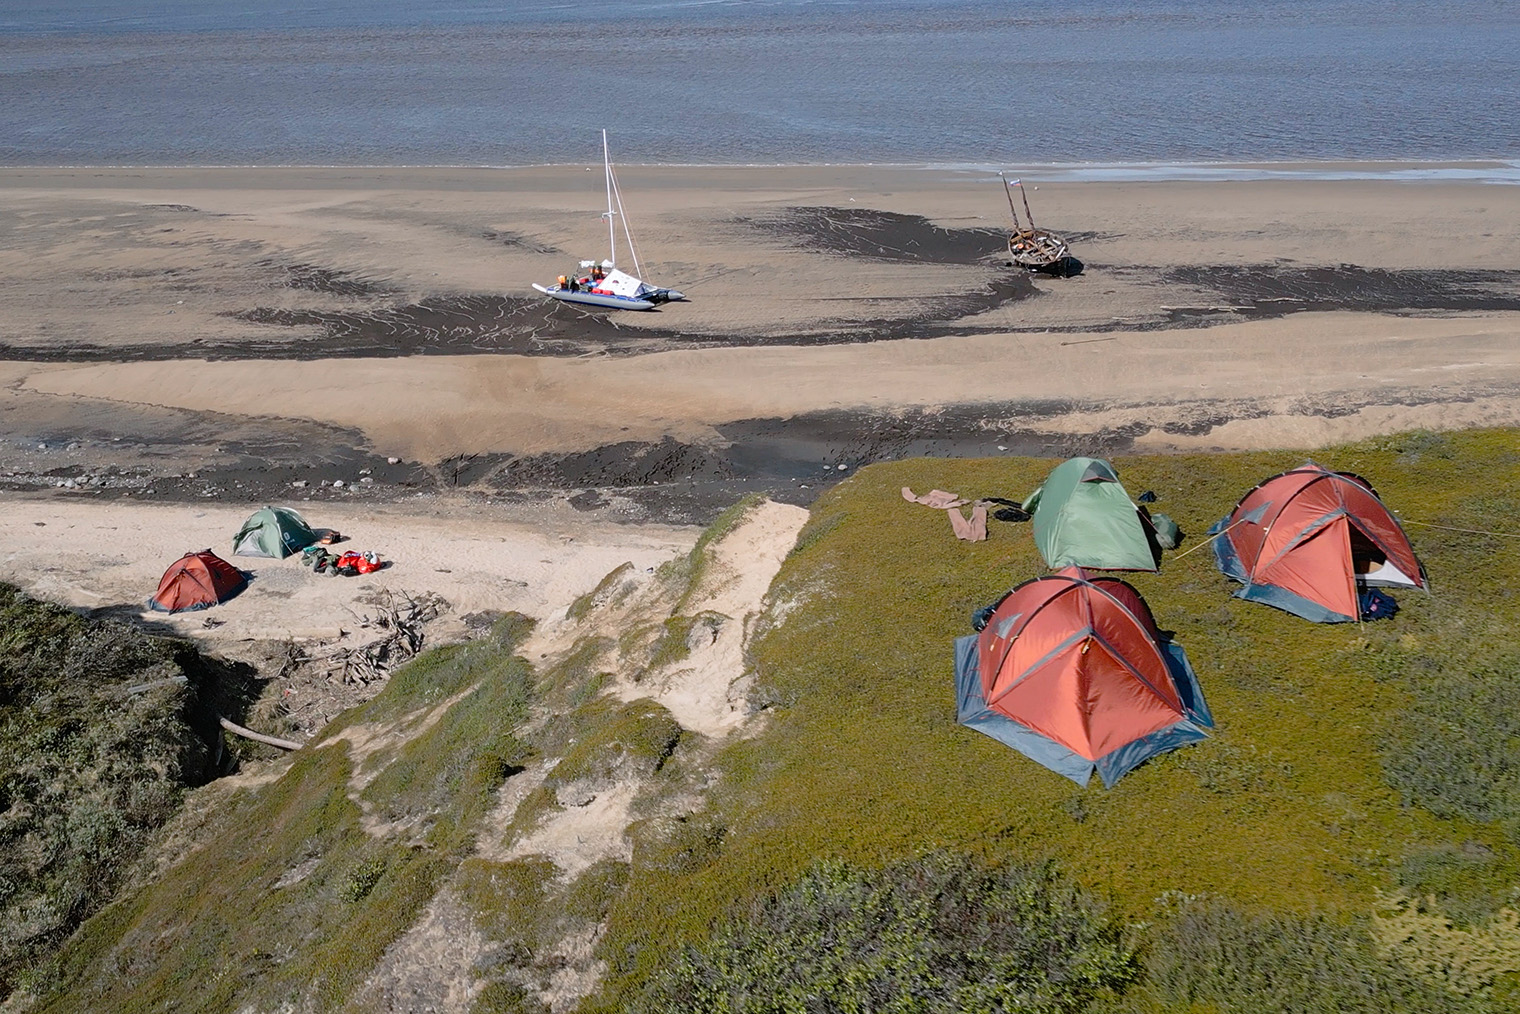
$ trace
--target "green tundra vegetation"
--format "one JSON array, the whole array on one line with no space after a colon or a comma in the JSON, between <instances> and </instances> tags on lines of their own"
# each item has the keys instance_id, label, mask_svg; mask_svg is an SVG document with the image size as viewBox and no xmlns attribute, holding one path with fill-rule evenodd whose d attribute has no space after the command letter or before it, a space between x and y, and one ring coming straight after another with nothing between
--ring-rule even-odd
<instances>
[{"instance_id":1,"label":"green tundra vegetation","mask_svg":"<svg viewBox=\"0 0 1520 1014\"><path fill-rule=\"evenodd\" d=\"M702 970L748 959L757 926L790 940L794 932L755 899L781 899L822 862L843 862L870 875L932 848L992 865L1051 862L1131 930L1141 972L1115 1008L1134 1011L1511 1010L1520 1005L1520 941L1512 915L1520 882L1520 649L1511 633L1520 621L1520 539L1477 532L1520 534L1520 436L1507 430L1444 435L1417 433L1324 450L1314 460L1369 477L1407 527L1429 571L1434 594L1402 593L1397 617L1373 624L1321 625L1233 597L1207 549L1165 559L1161 573L1128 575L1189 653L1219 725L1211 739L1150 761L1110 790L1079 787L955 722L950 647L977 608L1044 570L1026 526L995 523L986 543L956 542L940 513L904 503L901 486L1020 498L1045 479L1051 460L909 461L869 467L821 497L770 593L784 616L753 647L764 730L720 752L706 816L723 830L722 845L700 869L633 868L600 945L611 971L589 1010L628 1008L678 959ZM1303 453L1121 457L1114 462L1131 496L1149 489L1188 535L1184 553L1257 482L1306 460ZM1383 930L1411 903L1432 914L1405 940Z\"/></svg>"},{"instance_id":2,"label":"green tundra vegetation","mask_svg":"<svg viewBox=\"0 0 1520 1014\"><path fill-rule=\"evenodd\" d=\"M1304 461L1302 452L1120 457L1113 462L1132 496L1149 489L1189 536L1156 573L1128 577L1188 652L1218 723L1210 739L1152 759L1110 789L1077 786L955 721L950 647L976 609L1044 569L1025 525L996 523L986 543L956 542L942 513L903 502L900 486L1019 498L1037 487L1053 460L915 460L870 466L822 496L779 575L750 649L755 717L745 736L714 743L682 729L658 703L607 696L613 658L682 657L694 596L675 591L673 614L639 633L597 628L596 612L625 593L615 574L575 609L588 634L574 650L535 668L517 653L527 622L509 616L488 639L429 652L268 777L198 790L197 847L149 850L155 876L136 878L27 981L38 1011L101 1010L368 1009L364 985L386 951L444 888L495 950L475 1012L545 1010L538 993L555 936L592 926L606 974L580 1011L1026 1011L1148 1014L1506 1012L1520 1008L1520 622L1520 433L1409 434L1317 451L1318 463L1367 476L1401 517L1429 572L1433 593L1399 592L1399 615L1373 624L1320 625L1234 598L1203 543L1204 531L1260 480ZM568 879L544 858L483 858L481 837L521 834L563 805L555 792L632 774L655 791L701 799L688 814L634 813L630 861L605 860ZM505 829L482 823L499 789L528 768L548 771ZM707 564L702 546L663 576L680 585Z\"/></svg>"},{"instance_id":3,"label":"green tundra vegetation","mask_svg":"<svg viewBox=\"0 0 1520 1014\"><path fill-rule=\"evenodd\" d=\"M253 689L248 673L204 658L186 642L148 636L122 623L90 621L60 607L31 599L10 585L0 584L0 926L0 995L25 982L27 969L109 900L131 862L178 808L184 791L213 777L227 758L219 755L218 714L240 716Z\"/></svg>"}]
</instances>

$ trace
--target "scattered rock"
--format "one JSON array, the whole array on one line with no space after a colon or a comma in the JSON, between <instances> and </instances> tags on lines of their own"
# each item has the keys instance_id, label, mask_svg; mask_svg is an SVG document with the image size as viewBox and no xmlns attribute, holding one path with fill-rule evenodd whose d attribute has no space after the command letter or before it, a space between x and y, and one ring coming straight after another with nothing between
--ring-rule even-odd
<instances>
[{"instance_id":1,"label":"scattered rock","mask_svg":"<svg viewBox=\"0 0 1520 1014\"><path fill-rule=\"evenodd\" d=\"M293 488L306 488L308 484L307 480L296 480L291 483Z\"/></svg>"},{"instance_id":2,"label":"scattered rock","mask_svg":"<svg viewBox=\"0 0 1520 1014\"><path fill-rule=\"evenodd\" d=\"M387 458L388 463L392 465L399 464L401 460L399 457L392 456Z\"/></svg>"},{"instance_id":3,"label":"scattered rock","mask_svg":"<svg viewBox=\"0 0 1520 1014\"><path fill-rule=\"evenodd\" d=\"M373 478L369 476L366 476L362 478L361 477L360 482L364 484L369 484L373 483Z\"/></svg>"},{"instance_id":4,"label":"scattered rock","mask_svg":"<svg viewBox=\"0 0 1520 1014\"><path fill-rule=\"evenodd\" d=\"M334 480L332 483L333 488L342 488L345 484L343 480Z\"/></svg>"}]
</instances>

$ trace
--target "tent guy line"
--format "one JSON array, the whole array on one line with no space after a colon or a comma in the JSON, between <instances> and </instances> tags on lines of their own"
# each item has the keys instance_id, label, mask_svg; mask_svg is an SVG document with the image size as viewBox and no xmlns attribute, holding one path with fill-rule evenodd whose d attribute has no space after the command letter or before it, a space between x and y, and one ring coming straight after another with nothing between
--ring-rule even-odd
<instances>
[{"instance_id":1,"label":"tent guy line","mask_svg":"<svg viewBox=\"0 0 1520 1014\"><path fill-rule=\"evenodd\" d=\"M1403 523L1464 533L1475 534L1481 534L1499 537L1514 538L1520 538L1520 534L1514 533L1505 533L1456 527L1401 518Z\"/></svg>"},{"instance_id":2,"label":"tent guy line","mask_svg":"<svg viewBox=\"0 0 1520 1014\"><path fill-rule=\"evenodd\" d=\"M1208 538L1187 550L1174 556L1174 559L1180 559L1190 554L1196 550L1209 545L1216 539L1222 536L1237 525L1243 522L1244 518L1231 523L1230 525L1219 532L1209 536Z\"/></svg>"}]
</instances>

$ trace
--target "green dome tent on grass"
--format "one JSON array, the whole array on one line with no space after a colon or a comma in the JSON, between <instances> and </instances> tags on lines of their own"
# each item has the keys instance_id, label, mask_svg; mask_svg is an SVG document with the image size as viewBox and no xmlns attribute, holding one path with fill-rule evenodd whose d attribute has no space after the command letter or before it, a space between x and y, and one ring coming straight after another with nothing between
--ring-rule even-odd
<instances>
[{"instance_id":1,"label":"green dome tent on grass","mask_svg":"<svg viewBox=\"0 0 1520 1014\"><path fill-rule=\"evenodd\" d=\"M299 513L287 508L266 506L251 515L244 523L234 540L234 555L263 556L280 559L298 552L317 541L317 536Z\"/></svg>"},{"instance_id":2,"label":"green dome tent on grass","mask_svg":"<svg viewBox=\"0 0 1520 1014\"><path fill-rule=\"evenodd\" d=\"M1053 469L1044 484L1021 505L1032 514L1032 536L1051 570L1071 566L1103 570L1158 571L1161 547L1174 548L1179 534L1173 521L1158 513L1153 519L1130 499L1111 464L1105 460L1081 457L1067 460Z\"/></svg>"}]
</instances>

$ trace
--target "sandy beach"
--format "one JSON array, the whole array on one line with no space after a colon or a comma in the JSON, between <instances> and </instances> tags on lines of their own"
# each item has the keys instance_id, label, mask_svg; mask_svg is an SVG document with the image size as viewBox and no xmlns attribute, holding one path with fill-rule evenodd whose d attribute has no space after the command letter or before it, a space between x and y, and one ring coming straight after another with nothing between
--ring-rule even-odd
<instances>
[{"instance_id":1,"label":"sandy beach","mask_svg":"<svg viewBox=\"0 0 1520 1014\"><path fill-rule=\"evenodd\" d=\"M1469 183L1274 182L1031 184L1029 198L1041 225L1066 234L1085 270L1072 279L1024 275L1006 264L1007 206L994 177L967 171L875 167L623 168L620 179L647 278L691 295L654 313L597 314L541 299L530 287L606 250L599 165L516 169L0 169L0 489L5 517L0 577L87 609L139 601L180 552L220 544L251 503L288 502L344 528L374 525L376 549L399 559L395 579L471 608L559 609L624 557L644 564L683 545L682 525L703 522L747 491L805 505L825 484L868 462L905 456L1313 446L1387 431L1520 423L1520 237L1504 225L1520 216L1520 188ZM251 630L227 613L227 634L290 636L317 606L305 585ZM479 556L479 539L519 545L501 560Z\"/></svg>"}]
</instances>

